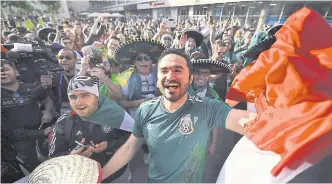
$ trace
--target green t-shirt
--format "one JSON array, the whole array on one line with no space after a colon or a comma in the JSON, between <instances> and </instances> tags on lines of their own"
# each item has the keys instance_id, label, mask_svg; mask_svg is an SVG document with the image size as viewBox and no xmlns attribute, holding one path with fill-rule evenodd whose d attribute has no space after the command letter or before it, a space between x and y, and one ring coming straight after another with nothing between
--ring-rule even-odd
<instances>
[{"instance_id":1,"label":"green t-shirt","mask_svg":"<svg viewBox=\"0 0 332 184\"><path fill-rule=\"evenodd\" d=\"M99 88L99 92L100 96L103 96L110 99L112 95L112 90L111 92L106 84L102 84ZM118 74L112 74L111 79L114 84L119 85L120 85L117 81L116 79L117 75Z\"/></svg>"},{"instance_id":2,"label":"green t-shirt","mask_svg":"<svg viewBox=\"0 0 332 184\"><path fill-rule=\"evenodd\" d=\"M227 104L217 100L205 98L205 99L195 96L191 96L184 105L172 113L165 110L162 104L162 97L144 103L136 110L136 119L133 131L133 135L139 138L144 138L149 148L150 155L148 176L150 182L171 182L184 183L203 182L206 154L206 150L211 130L214 126L225 126L227 116L231 109Z\"/></svg>"}]
</instances>

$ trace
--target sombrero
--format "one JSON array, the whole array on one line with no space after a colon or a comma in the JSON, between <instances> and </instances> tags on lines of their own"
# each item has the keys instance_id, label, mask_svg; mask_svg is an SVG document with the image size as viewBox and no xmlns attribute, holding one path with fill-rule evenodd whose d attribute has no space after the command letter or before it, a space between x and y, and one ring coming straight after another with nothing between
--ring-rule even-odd
<instances>
[{"instance_id":1,"label":"sombrero","mask_svg":"<svg viewBox=\"0 0 332 184\"><path fill-rule=\"evenodd\" d=\"M192 63L194 68L207 68L211 70L211 73L216 73L220 72L225 73L232 73L233 70L230 65L225 62L219 61L215 61L211 59L198 59L196 60L191 60Z\"/></svg>"},{"instance_id":2,"label":"sombrero","mask_svg":"<svg viewBox=\"0 0 332 184\"><path fill-rule=\"evenodd\" d=\"M182 35L186 34L188 38L189 38L189 37L194 39L196 43L196 47L199 47L203 42L203 40L204 38L202 33L196 30L190 29L183 31L182 34L178 35L178 37L179 41Z\"/></svg>"},{"instance_id":3,"label":"sombrero","mask_svg":"<svg viewBox=\"0 0 332 184\"><path fill-rule=\"evenodd\" d=\"M140 53L145 53L149 55L152 59L152 63L156 63L158 59L161 54L166 48L161 42L151 39L144 39L136 38L138 39L133 39L122 44L120 46L116 51L115 49L115 60L120 63L132 63L137 55Z\"/></svg>"},{"instance_id":4,"label":"sombrero","mask_svg":"<svg viewBox=\"0 0 332 184\"><path fill-rule=\"evenodd\" d=\"M48 38L48 34L52 32L52 33L56 33L56 30L54 28L46 27L48 28L43 28L37 31L37 37L42 40L46 41L48 40L47 36Z\"/></svg>"},{"instance_id":5,"label":"sombrero","mask_svg":"<svg viewBox=\"0 0 332 184\"><path fill-rule=\"evenodd\" d=\"M83 156L77 155L68 155L66 156L62 156L50 159L44 162L34 169L30 175L26 178L25 182L28 183L101 183L102 176L100 164L92 159Z\"/></svg>"}]
</instances>

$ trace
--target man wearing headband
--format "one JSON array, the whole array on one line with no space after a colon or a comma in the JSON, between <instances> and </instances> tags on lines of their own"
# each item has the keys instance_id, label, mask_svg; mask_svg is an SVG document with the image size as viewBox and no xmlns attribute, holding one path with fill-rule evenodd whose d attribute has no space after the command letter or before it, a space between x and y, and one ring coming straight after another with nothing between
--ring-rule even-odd
<instances>
[{"instance_id":1,"label":"man wearing headband","mask_svg":"<svg viewBox=\"0 0 332 184\"><path fill-rule=\"evenodd\" d=\"M121 147L110 161L106 165L103 169L103 178L107 177L115 172L133 158L141 146L145 141L148 146L150 151L148 181L154 183L162 182L171 183L188 183L203 182L207 145L210 134L212 128L220 126L239 133L244 134L243 124L255 118L255 113L233 109L224 103L217 100L188 95L188 88L191 84L193 80L193 68L192 63L187 56L180 51L174 50L167 50L162 55L158 63L158 87L163 95L160 97L141 104L137 111L133 133L125 144Z\"/></svg>"},{"instance_id":2,"label":"man wearing headband","mask_svg":"<svg viewBox=\"0 0 332 184\"><path fill-rule=\"evenodd\" d=\"M70 114L65 114L59 118L53 130L52 138L49 147L49 157L55 157L63 155L76 154L88 157L99 162L103 167L112 156L115 150L119 148L125 142L128 137L128 132L132 131L134 121L117 103L104 97L99 96L99 92L97 82L93 77L79 76L72 79L67 88L70 105L73 110ZM108 178L105 182L110 182L122 175L127 167L125 166L116 173Z\"/></svg>"}]
</instances>

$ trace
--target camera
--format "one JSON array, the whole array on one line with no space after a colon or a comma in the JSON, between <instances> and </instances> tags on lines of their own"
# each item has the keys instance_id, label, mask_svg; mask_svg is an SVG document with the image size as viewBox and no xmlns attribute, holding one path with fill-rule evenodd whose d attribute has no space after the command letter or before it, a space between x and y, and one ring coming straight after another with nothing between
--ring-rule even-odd
<instances>
[{"instance_id":1,"label":"camera","mask_svg":"<svg viewBox=\"0 0 332 184\"><path fill-rule=\"evenodd\" d=\"M90 57L90 61L89 64L90 62L90 67L92 68L97 66L97 65L102 63L103 62L102 57L102 52L96 49L93 49L93 56Z\"/></svg>"}]
</instances>

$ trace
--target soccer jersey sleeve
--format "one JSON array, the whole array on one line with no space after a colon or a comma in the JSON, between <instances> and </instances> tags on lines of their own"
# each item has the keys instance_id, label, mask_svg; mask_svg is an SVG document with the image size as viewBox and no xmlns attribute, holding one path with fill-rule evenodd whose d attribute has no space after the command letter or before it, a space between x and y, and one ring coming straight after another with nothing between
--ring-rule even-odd
<instances>
[{"instance_id":1,"label":"soccer jersey sleeve","mask_svg":"<svg viewBox=\"0 0 332 184\"><path fill-rule=\"evenodd\" d=\"M136 111L135 122L133 130L133 132L132 132L134 136L138 138L142 138L144 137L143 132L142 125L142 121L141 123L142 119L141 116L142 116L141 112L141 108L138 108Z\"/></svg>"},{"instance_id":2,"label":"soccer jersey sleeve","mask_svg":"<svg viewBox=\"0 0 332 184\"><path fill-rule=\"evenodd\" d=\"M232 108L223 102L213 99L207 99L206 98L205 103L207 103L207 107L206 109L207 111L209 127L212 128L216 126L220 126L225 127L227 117Z\"/></svg>"}]
</instances>

